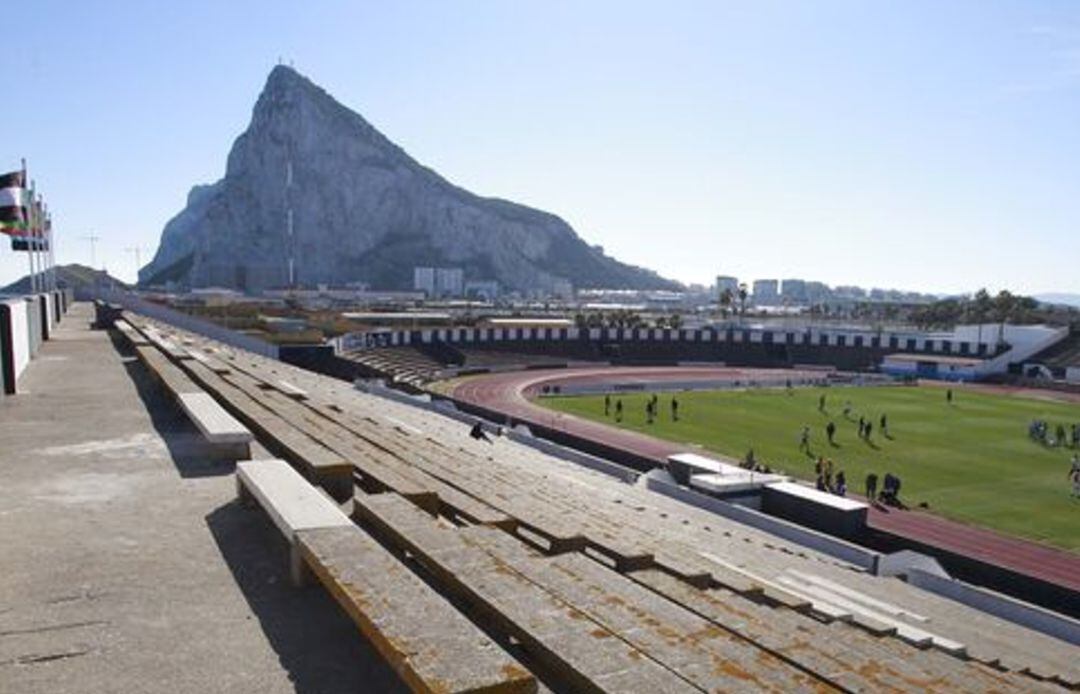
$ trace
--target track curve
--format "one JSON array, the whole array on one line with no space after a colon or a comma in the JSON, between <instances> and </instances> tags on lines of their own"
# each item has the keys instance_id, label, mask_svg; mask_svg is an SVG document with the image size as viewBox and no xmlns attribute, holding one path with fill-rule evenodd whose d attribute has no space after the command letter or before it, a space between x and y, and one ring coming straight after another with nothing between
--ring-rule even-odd
<instances>
[{"instance_id":1,"label":"track curve","mask_svg":"<svg viewBox=\"0 0 1080 694\"><path fill-rule=\"evenodd\" d=\"M814 372L726 367L586 367L552 371L529 370L476 376L456 385L449 394L455 399L503 414L518 422L532 423L562 431L609 446L626 450L661 464L670 454L699 449L543 408L530 400L543 386L618 383L631 380L644 386L686 381L777 382L809 375ZM1031 541L1001 534L991 530L967 525L915 510L904 511L873 506L868 521L870 527L911 539L946 551L973 558L1080 592L1080 555ZM724 458L710 451L712 457Z\"/></svg>"}]
</instances>

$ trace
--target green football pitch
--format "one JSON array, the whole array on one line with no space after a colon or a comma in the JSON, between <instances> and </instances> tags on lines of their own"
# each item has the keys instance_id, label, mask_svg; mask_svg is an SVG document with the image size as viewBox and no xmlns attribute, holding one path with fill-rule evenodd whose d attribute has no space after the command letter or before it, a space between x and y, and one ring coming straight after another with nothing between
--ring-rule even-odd
<instances>
[{"instance_id":1,"label":"green football pitch","mask_svg":"<svg viewBox=\"0 0 1080 694\"><path fill-rule=\"evenodd\" d=\"M903 480L901 497L911 508L925 502L931 513L1080 551L1080 499L1072 497L1068 475L1073 448L1052 447L1028 438L1028 424L1035 419L1047 420L1052 434L1060 422L1069 433L1071 425L1080 422L1080 405L957 388L952 405L946 402L944 387L886 386L876 387L799 388L790 394L782 389L678 392L680 421L671 421L670 394L659 394L658 420L647 425L644 406L650 394L623 394L624 417L620 426L680 443L693 444L741 460L752 447L758 461L793 476L813 480L816 455L831 459L835 470L844 469L850 490L861 494L867 472L894 473ZM539 404L567 413L615 425L614 417L605 417L602 396L541 397ZM875 425L869 442L858 437L858 417L867 416ZM803 425L811 427L811 455L798 450ZM828 443L824 429L829 420L836 423L835 445ZM888 437L879 428L881 414L887 415ZM826 412L818 410L820 395L826 395ZM847 401L852 405L849 418L842 414Z\"/></svg>"}]
</instances>

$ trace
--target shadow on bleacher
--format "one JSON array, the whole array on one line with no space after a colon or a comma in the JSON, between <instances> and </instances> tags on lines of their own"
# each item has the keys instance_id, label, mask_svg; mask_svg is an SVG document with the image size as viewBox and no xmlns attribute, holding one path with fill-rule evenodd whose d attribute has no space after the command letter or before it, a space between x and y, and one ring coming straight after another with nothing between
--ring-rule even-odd
<instances>
[{"instance_id":1,"label":"shadow on bleacher","mask_svg":"<svg viewBox=\"0 0 1080 694\"><path fill-rule=\"evenodd\" d=\"M256 509L246 508L235 500L216 509L206 516L207 526L238 586L283 668L287 671L296 691L302 694L329 694L361 692L406 692L404 685L359 633L351 620L317 583L302 589L293 588L288 579L287 545L268 519Z\"/></svg>"},{"instance_id":2,"label":"shadow on bleacher","mask_svg":"<svg viewBox=\"0 0 1080 694\"><path fill-rule=\"evenodd\" d=\"M136 388L137 393L151 419L152 426L165 444L174 465L182 478L210 477L233 474L234 465L215 456L200 432L139 360L134 350L115 329L109 329L108 335L118 353L123 359L125 369Z\"/></svg>"}]
</instances>

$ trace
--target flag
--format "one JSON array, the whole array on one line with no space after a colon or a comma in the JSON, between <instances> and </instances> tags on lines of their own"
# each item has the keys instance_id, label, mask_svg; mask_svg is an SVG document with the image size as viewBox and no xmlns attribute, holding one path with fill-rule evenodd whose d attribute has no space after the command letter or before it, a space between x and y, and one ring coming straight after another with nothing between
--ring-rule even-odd
<instances>
[{"instance_id":1,"label":"flag","mask_svg":"<svg viewBox=\"0 0 1080 694\"><path fill-rule=\"evenodd\" d=\"M12 234L12 242L11 246L13 251L48 251L49 245L45 230L45 218L42 201L40 197L35 200L33 192L30 193L31 203L28 207L28 217L25 229L22 233Z\"/></svg>"},{"instance_id":2,"label":"flag","mask_svg":"<svg viewBox=\"0 0 1080 694\"><path fill-rule=\"evenodd\" d=\"M28 228L27 211L27 202L28 196L25 186L25 175L23 170L0 175L0 233L16 236L24 236Z\"/></svg>"}]
</instances>

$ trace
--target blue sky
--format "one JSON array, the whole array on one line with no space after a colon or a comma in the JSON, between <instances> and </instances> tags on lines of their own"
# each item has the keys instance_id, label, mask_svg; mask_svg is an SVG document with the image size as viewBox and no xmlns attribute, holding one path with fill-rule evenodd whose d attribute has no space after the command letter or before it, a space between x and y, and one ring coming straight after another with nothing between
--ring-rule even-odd
<instances>
[{"instance_id":1,"label":"blue sky","mask_svg":"<svg viewBox=\"0 0 1080 694\"><path fill-rule=\"evenodd\" d=\"M746 278L801 277L829 282L947 292L1005 288L1030 293L1052 290L1080 292L1080 7L1078 2L486 2L39 2L6 8L8 81L8 105L0 114L0 169L16 168L23 156L55 215L59 262L90 262L89 234L100 236L97 262L122 278L134 277L134 246L148 259L167 220L182 208L190 186L220 178L231 143L243 130L266 76L280 56L362 115L417 159L475 193L506 198L560 214L585 238L618 257L684 281L709 282L718 272ZM0 284L24 272L25 257L0 247Z\"/></svg>"}]
</instances>

